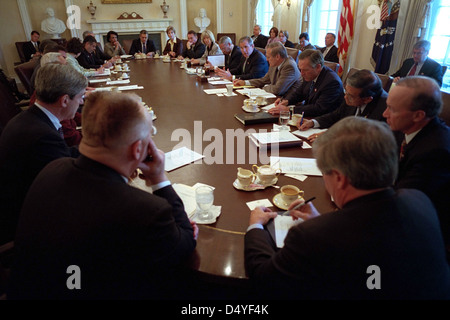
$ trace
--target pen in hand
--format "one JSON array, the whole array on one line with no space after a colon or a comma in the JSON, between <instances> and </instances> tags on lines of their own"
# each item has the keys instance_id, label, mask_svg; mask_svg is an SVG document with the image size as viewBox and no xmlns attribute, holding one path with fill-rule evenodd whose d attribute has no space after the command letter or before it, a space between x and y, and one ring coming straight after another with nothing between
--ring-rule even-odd
<instances>
[{"instance_id":1,"label":"pen in hand","mask_svg":"<svg viewBox=\"0 0 450 320\"><path fill-rule=\"evenodd\" d=\"M314 197L311 198L302 203L300 203L290 210L277 212L279 216L280 215L285 216L289 216L292 209L293 210L297 210L301 207L305 205L309 202L314 200L316 198Z\"/></svg>"},{"instance_id":2,"label":"pen in hand","mask_svg":"<svg viewBox=\"0 0 450 320\"><path fill-rule=\"evenodd\" d=\"M301 126L303 122L304 114L304 113L303 111L301 115L300 126Z\"/></svg>"}]
</instances>

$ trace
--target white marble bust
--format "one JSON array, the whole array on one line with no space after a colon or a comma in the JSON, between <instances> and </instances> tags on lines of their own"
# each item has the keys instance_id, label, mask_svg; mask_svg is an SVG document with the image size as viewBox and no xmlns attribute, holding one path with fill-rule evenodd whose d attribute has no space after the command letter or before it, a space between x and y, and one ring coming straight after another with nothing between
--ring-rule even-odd
<instances>
[{"instance_id":1,"label":"white marble bust","mask_svg":"<svg viewBox=\"0 0 450 320\"><path fill-rule=\"evenodd\" d=\"M53 8L48 7L46 10L48 17L41 22L41 30L45 32L52 35L53 38L60 38L60 34L63 33L66 29L66 27L63 21L56 18L55 15Z\"/></svg>"},{"instance_id":2,"label":"white marble bust","mask_svg":"<svg viewBox=\"0 0 450 320\"><path fill-rule=\"evenodd\" d=\"M210 24L210 20L207 16L206 11L204 8L201 8L199 12L199 16L195 18L194 19L195 25L200 28L199 32L203 32Z\"/></svg>"}]
</instances>

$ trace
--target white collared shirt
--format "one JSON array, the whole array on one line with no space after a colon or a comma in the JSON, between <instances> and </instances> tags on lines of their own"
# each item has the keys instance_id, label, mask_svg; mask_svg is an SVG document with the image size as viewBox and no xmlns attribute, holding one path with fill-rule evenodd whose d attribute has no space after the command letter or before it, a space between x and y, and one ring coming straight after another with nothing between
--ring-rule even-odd
<instances>
[{"instance_id":1,"label":"white collared shirt","mask_svg":"<svg viewBox=\"0 0 450 320\"><path fill-rule=\"evenodd\" d=\"M421 129L418 130L414 132L409 134L405 134L405 139L407 144L411 142L414 137L419 133Z\"/></svg>"},{"instance_id":2,"label":"white collared shirt","mask_svg":"<svg viewBox=\"0 0 450 320\"><path fill-rule=\"evenodd\" d=\"M57 131L62 127L62 126L59 119L53 114L48 110L36 102L35 103L35 104L39 109L45 113L55 127Z\"/></svg>"}]
</instances>

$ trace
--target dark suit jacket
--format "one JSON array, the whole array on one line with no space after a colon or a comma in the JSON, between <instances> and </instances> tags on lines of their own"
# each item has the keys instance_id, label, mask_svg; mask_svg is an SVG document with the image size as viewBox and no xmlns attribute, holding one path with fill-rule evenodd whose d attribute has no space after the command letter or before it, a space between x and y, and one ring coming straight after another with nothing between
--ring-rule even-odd
<instances>
[{"instance_id":1,"label":"dark suit jacket","mask_svg":"<svg viewBox=\"0 0 450 320\"><path fill-rule=\"evenodd\" d=\"M339 63L339 59L337 54L338 52L338 48L334 45L333 45L328 52L324 58L325 61L329 61ZM320 49L320 50L323 54L326 49L326 47Z\"/></svg>"},{"instance_id":2,"label":"dark suit jacket","mask_svg":"<svg viewBox=\"0 0 450 320\"><path fill-rule=\"evenodd\" d=\"M294 42L293 44L290 40L287 39L284 45L285 47L294 48L295 48Z\"/></svg>"},{"instance_id":3,"label":"dark suit jacket","mask_svg":"<svg viewBox=\"0 0 450 320\"><path fill-rule=\"evenodd\" d=\"M259 35L255 40L255 36L253 34L252 37L253 43L255 47L264 48L266 47L268 39L268 37L262 34Z\"/></svg>"},{"instance_id":4,"label":"dark suit jacket","mask_svg":"<svg viewBox=\"0 0 450 320\"><path fill-rule=\"evenodd\" d=\"M245 236L245 259L246 269L250 278L254 283L259 293L268 294L270 299L448 299L450 287L449 267L446 261L437 217L431 201L421 191L404 189L394 192L391 188L386 190L360 197L345 204L341 210L325 214L299 224L291 228L286 237L283 248L277 250L268 232L261 229L251 229ZM366 284L374 273L367 268L373 265L378 266L380 270L381 290L369 290Z\"/></svg>"},{"instance_id":5,"label":"dark suit jacket","mask_svg":"<svg viewBox=\"0 0 450 320\"><path fill-rule=\"evenodd\" d=\"M44 166L55 159L63 157L77 157L79 153L77 148L69 148L47 116L37 106L31 106L28 110L19 114L8 123L0 137L0 244L13 240L21 207L26 194L30 186L34 179Z\"/></svg>"},{"instance_id":6,"label":"dark suit jacket","mask_svg":"<svg viewBox=\"0 0 450 320\"><path fill-rule=\"evenodd\" d=\"M312 82L303 81L301 85L296 90L289 93L285 98L289 101L289 105L295 104L304 101L304 105L299 105L295 107L295 112L298 113L304 112L304 117L313 117L322 115L331 112L340 106L343 100L344 93L343 92L343 84L336 72L325 66L324 65L319 75L310 95L309 93Z\"/></svg>"},{"instance_id":7,"label":"dark suit jacket","mask_svg":"<svg viewBox=\"0 0 450 320\"><path fill-rule=\"evenodd\" d=\"M427 58L420 70L418 74L419 75L430 77L434 79L438 82L439 86L442 86L443 75L442 72L442 66L437 62L429 58ZM408 74L414 63L413 57L405 60L400 68L396 73L392 74L392 77L406 77Z\"/></svg>"},{"instance_id":8,"label":"dark suit jacket","mask_svg":"<svg viewBox=\"0 0 450 320\"><path fill-rule=\"evenodd\" d=\"M134 55L136 53L143 53L147 54L149 52L156 52L156 48L153 41L151 39L147 39L146 46L146 52L142 52L142 45L140 39L136 39L134 40L133 40L129 53L130 55Z\"/></svg>"},{"instance_id":9,"label":"dark suit jacket","mask_svg":"<svg viewBox=\"0 0 450 320\"><path fill-rule=\"evenodd\" d=\"M399 163L399 171L396 183L396 188L414 188L423 191L431 200L435 206L439 215L444 238L446 244L450 246L450 215L449 204L450 180L450 128L440 119L434 118L423 128L418 133L406 146L404 150L404 157Z\"/></svg>"},{"instance_id":10,"label":"dark suit jacket","mask_svg":"<svg viewBox=\"0 0 450 320\"><path fill-rule=\"evenodd\" d=\"M182 56L186 58L186 57L190 59L197 59L201 58L206 50L206 46L198 39L198 40L195 45L196 46L191 46L190 50L189 48L188 50L187 45L186 48L184 48Z\"/></svg>"},{"instance_id":11,"label":"dark suit jacket","mask_svg":"<svg viewBox=\"0 0 450 320\"><path fill-rule=\"evenodd\" d=\"M22 48L23 50L24 55L26 59L26 61L28 61L32 58L31 55L36 53L37 51L31 41L27 41L29 42L24 43ZM37 43L37 44L39 48L40 43L39 40Z\"/></svg>"},{"instance_id":12,"label":"dark suit jacket","mask_svg":"<svg viewBox=\"0 0 450 320\"><path fill-rule=\"evenodd\" d=\"M85 68L88 69L92 68L97 69L101 67L104 63L104 60L101 59L96 56L95 53L89 53L84 49L83 49L79 56L76 58L80 65Z\"/></svg>"},{"instance_id":13,"label":"dark suit jacket","mask_svg":"<svg viewBox=\"0 0 450 320\"><path fill-rule=\"evenodd\" d=\"M38 176L32 186L23 207L15 244L17 249L16 262L12 275L12 288L7 298L59 299L64 298L109 299L151 298L160 299L175 298L183 284L176 274L177 268L193 251L196 245L192 228L181 200L171 186L164 187L152 194L129 185L124 180L122 176L112 169L81 155L78 159L60 159L49 164ZM66 270L69 265L78 265L81 270L81 290L68 290L66 286L67 275Z\"/></svg>"},{"instance_id":14,"label":"dark suit jacket","mask_svg":"<svg viewBox=\"0 0 450 320\"><path fill-rule=\"evenodd\" d=\"M234 45L232 50L230 54L229 55L225 55L225 70L231 70L236 68L239 66L241 58L242 58L242 54L239 46L235 45Z\"/></svg>"},{"instance_id":15,"label":"dark suit jacket","mask_svg":"<svg viewBox=\"0 0 450 320\"><path fill-rule=\"evenodd\" d=\"M230 69L230 73L240 79L245 80L261 78L267 73L269 68L268 63L264 55L255 48L247 60L243 55L238 66L238 67L234 69ZM244 63L245 65L245 69L243 72Z\"/></svg>"},{"instance_id":16,"label":"dark suit jacket","mask_svg":"<svg viewBox=\"0 0 450 320\"><path fill-rule=\"evenodd\" d=\"M353 116L356 114L357 109L356 107L347 105L344 99L341 105L337 109L332 112L322 115L314 119L319 123L320 128L328 128L340 120L346 117ZM364 110L360 116L371 119L380 121L384 121L386 120L382 115L386 108L386 101L388 94L383 90L382 94L367 104Z\"/></svg>"},{"instance_id":17,"label":"dark suit jacket","mask_svg":"<svg viewBox=\"0 0 450 320\"><path fill-rule=\"evenodd\" d=\"M183 49L183 43L181 39L177 38L176 37L176 42L173 47L173 50L176 54L176 58L177 57L180 55L182 55ZM167 40L166 45L163 51L163 55L164 55L168 54L171 50L171 47L169 41L171 40Z\"/></svg>"}]
</instances>

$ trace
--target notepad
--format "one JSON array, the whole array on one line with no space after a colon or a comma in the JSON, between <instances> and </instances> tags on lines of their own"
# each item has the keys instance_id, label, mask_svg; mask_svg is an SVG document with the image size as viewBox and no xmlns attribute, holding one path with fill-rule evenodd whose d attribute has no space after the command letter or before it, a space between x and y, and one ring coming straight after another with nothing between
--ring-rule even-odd
<instances>
[{"instance_id":1,"label":"notepad","mask_svg":"<svg viewBox=\"0 0 450 320\"><path fill-rule=\"evenodd\" d=\"M300 137L307 139L310 135L315 134L321 133L327 131L327 129L309 128L311 129L303 130L305 131L297 130L293 132L292 133Z\"/></svg>"},{"instance_id":2,"label":"notepad","mask_svg":"<svg viewBox=\"0 0 450 320\"><path fill-rule=\"evenodd\" d=\"M225 56L223 55L212 55L207 57L207 61L213 66L222 67L220 66L225 66Z\"/></svg>"},{"instance_id":3,"label":"notepad","mask_svg":"<svg viewBox=\"0 0 450 320\"><path fill-rule=\"evenodd\" d=\"M176 149L169 152L165 153L165 170L168 172L188 164L196 161L204 157L204 156L194 151L189 149L186 147L181 147L183 148Z\"/></svg>"},{"instance_id":4,"label":"notepad","mask_svg":"<svg viewBox=\"0 0 450 320\"><path fill-rule=\"evenodd\" d=\"M270 148L276 146L280 148L289 147L302 146L303 141L288 131L272 131L272 132L250 133L249 137L258 147L265 148Z\"/></svg>"},{"instance_id":5,"label":"notepad","mask_svg":"<svg viewBox=\"0 0 450 320\"><path fill-rule=\"evenodd\" d=\"M312 158L305 158L283 157L270 157L270 162L271 166L275 169L281 169L281 172L287 174L299 174L313 176L322 176L322 172L320 170L317 166L316 159Z\"/></svg>"}]
</instances>

